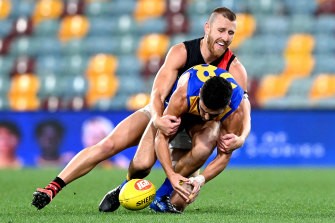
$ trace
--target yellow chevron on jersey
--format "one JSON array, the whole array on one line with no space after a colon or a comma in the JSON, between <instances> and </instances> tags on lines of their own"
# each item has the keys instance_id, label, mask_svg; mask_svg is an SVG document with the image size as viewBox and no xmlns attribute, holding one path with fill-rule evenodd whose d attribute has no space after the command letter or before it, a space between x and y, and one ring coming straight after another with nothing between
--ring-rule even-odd
<instances>
[{"instance_id":1,"label":"yellow chevron on jersey","mask_svg":"<svg viewBox=\"0 0 335 223\"><path fill-rule=\"evenodd\" d=\"M221 68L216 67L211 65L204 64L202 65L197 65L191 68L183 73L189 73L189 77L187 93L188 107L189 108L188 112L195 115L199 115L198 105L200 90L204 83L210 78L214 76L219 76L224 78L231 83L233 90L230 104L225 108L224 112L219 115L216 119L222 121L227 117L234 111L235 111L241 102L243 97L244 91L237 83L231 74L227 71Z\"/></svg>"}]
</instances>

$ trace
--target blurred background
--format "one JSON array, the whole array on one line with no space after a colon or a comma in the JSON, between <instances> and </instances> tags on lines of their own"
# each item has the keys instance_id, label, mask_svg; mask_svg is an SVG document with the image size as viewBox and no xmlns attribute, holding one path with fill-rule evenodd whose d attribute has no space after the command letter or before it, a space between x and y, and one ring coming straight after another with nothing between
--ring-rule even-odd
<instances>
[{"instance_id":1,"label":"blurred background","mask_svg":"<svg viewBox=\"0 0 335 223\"><path fill-rule=\"evenodd\" d=\"M252 131L245 145L235 153L231 166L335 166L334 134L335 130L335 0L116 0L0 0L0 168L63 166L89 142L99 140L125 117L148 103L153 80L170 46L183 41L203 36L203 26L212 10L220 6L228 7L237 13L238 28L231 48L247 69L249 84L249 94L252 107ZM101 165L108 168L115 166L126 168L136 148L131 148ZM89 128L88 122L93 119L94 128ZM96 139L86 139L90 136Z\"/></svg>"}]
</instances>

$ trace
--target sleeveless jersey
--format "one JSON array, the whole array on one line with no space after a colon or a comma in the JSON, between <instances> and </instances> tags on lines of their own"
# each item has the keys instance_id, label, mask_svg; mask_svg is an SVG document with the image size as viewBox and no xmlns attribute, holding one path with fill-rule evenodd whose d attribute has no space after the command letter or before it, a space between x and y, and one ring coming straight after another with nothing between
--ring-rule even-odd
<instances>
[{"instance_id":1,"label":"sleeveless jersey","mask_svg":"<svg viewBox=\"0 0 335 223\"><path fill-rule=\"evenodd\" d=\"M199 110L198 109L198 105L200 90L204 83L211 77L215 76L219 76L225 78L229 82L230 82L233 90L231 100L229 105L225 109L215 120L219 120L222 121L226 119L229 115L237 109L241 102L243 97L244 92L242 88L236 82L232 75L225 70L211 65L205 64L201 64L203 65L198 65L191 68L184 72L184 74L189 73L189 77L187 89L187 93L188 107L189 108L188 113L200 116Z\"/></svg>"},{"instance_id":2,"label":"sleeveless jersey","mask_svg":"<svg viewBox=\"0 0 335 223\"><path fill-rule=\"evenodd\" d=\"M183 68L179 69L177 79L172 88L166 100L169 100L173 92L176 87L179 77L187 70L192 67L201 64L206 64L202 56L200 48L200 43L203 38L204 37L196 39L195 39L183 42L187 51L187 55L186 62ZM225 70L229 71L229 68L232 62L235 58L236 57L231 50L227 49L221 57L211 63L211 65L221 68Z\"/></svg>"},{"instance_id":3,"label":"sleeveless jersey","mask_svg":"<svg viewBox=\"0 0 335 223\"><path fill-rule=\"evenodd\" d=\"M188 69L196 65L202 64L206 64L202 56L200 48L200 43L203 38L204 37L196 39L195 39L183 42L185 46L187 51L187 55L186 62L183 68L178 71L178 78ZM210 64L215 66L226 70L229 71L230 66L232 62L235 58L236 57L230 49L227 49L223 54L223 55L211 63Z\"/></svg>"}]
</instances>

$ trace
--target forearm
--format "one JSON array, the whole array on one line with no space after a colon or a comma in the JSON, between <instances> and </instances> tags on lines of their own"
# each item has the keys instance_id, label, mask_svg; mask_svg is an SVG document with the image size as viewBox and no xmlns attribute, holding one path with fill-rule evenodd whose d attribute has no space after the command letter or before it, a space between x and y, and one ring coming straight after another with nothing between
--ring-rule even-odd
<instances>
[{"instance_id":1,"label":"forearm","mask_svg":"<svg viewBox=\"0 0 335 223\"><path fill-rule=\"evenodd\" d=\"M243 120L243 126L242 131L240 136L244 142L250 133L251 129L251 107L250 102L248 98L245 98L244 101L245 106L242 108L244 108L244 112L243 113L245 114Z\"/></svg>"},{"instance_id":2,"label":"forearm","mask_svg":"<svg viewBox=\"0 0 335 223\"><path fill-rule=\"evenodd\" d=\"M151 112L152 120L155 120L161 117L163 117L162 116L164 109L164 97L163 99L161 95L156 89L154 93L153 91L151 95L150 108Z\"/></svg>"},{"instance_id":3,"label":"forearm","mask_svg":"<svg viewBox=\"0 0 335 223\"><path fill-rule=\"evenodd\" d=\"M174 171L172 166L172 162L170 154L169 147L168 137L160 133L159 132L155 142L155 149L157 157L161 164L168 178L170 176L174 173Z\"/></svg>"},{"instance_id":4,"label":"forearm","mask_svg":"<svg viewBox=\"0 0 335 223\"><path fill-rule=\"evenodd\" d=\"M214 160L207 165L202 174L205 178L205 182L207 182L211 180L217 176L225 169L229 162L232 154L219 153L218 151L218 154Z\"/></svg>"}]
</instances>

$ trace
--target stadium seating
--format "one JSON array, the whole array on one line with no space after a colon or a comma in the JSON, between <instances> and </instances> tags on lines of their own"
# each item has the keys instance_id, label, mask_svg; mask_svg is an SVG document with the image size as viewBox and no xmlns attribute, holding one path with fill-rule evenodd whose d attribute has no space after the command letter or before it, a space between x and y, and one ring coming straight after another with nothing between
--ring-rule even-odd
<instances>
[{"instance_id":1,"label":"stadium seating","mask_svg":"<svg viewBox=\"0 0 335 223\"><path fill-rule=\"evenodd\" d=\"M8 17L11 13L12 7L11 0L2 0L0 6L0 19L2 20L8 18Z\"/></svg>"},{"instance_id":2,"label":"stadium seating","mask_svg":"<svg viewBox=\"0 0 335 223\"><path fill-rule=\"evenodd\" d=\"M41 22L42 21L50 19L58 19L62 15L64 8L64 2L61 0L37 0L36 3L32 17L34 24L37 24Z\"/></svg>"},{"instance_id":3,"label":"stadium seating","mask_svg":"<svg viewBox=\"0 0 335 223\"><path fill-rule=\"evenodd\" d=\"M134 17L137 21L141 21L145 20L149 18L162 17L166 9L166 4L165 0L137 0L135 9L133 13Z\"/></svg>"},{"instance_id":4,"label":"stadium seating","mask_svg":"<svg viewBox=\"0 0 335 223\"><path fill-rule=\"evenodd\" d=\"M69 40L79 38L83 38L87 33L89 29L89 20L85 17L87 16L76 15L72 15L74 16L69 15L64 17L61 22L59 32L59 39L64 42L68 41Z\"/></svg>"},{"instance_id":5,"label":"stadium seating","mask_svg":"<svg viewBox=\"0 0 335 223\"><path fill-rule=\"evenodd\" d=\"M162 64L169 47L177 43L202 36L209 13L216 7L225 6L237 12L238 27L231 48L248 71L250 99L254 107L265 108L320 108L335 107L334 83L335 71L335 4L333 0L301 0L297 1L285 0L281 1L271 0L230 0L224 1L202 0L69 0L0 0L0 109L31 110L41 109L54 110L78 110L86 108L102 110L111 109L136 109L146 104L155 75ZM31 83L32 92L23 97L20 92L26 88L19 89L22 83Z\"/></svg>"}]
</instances>

